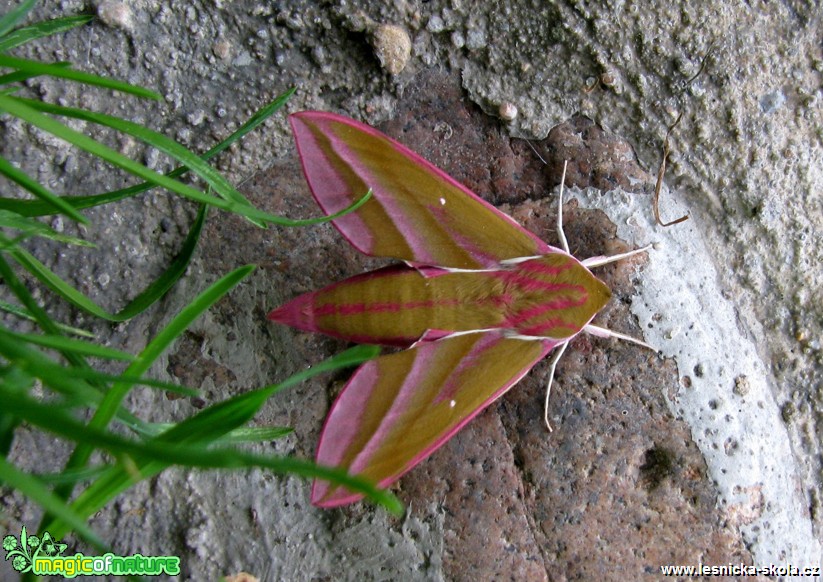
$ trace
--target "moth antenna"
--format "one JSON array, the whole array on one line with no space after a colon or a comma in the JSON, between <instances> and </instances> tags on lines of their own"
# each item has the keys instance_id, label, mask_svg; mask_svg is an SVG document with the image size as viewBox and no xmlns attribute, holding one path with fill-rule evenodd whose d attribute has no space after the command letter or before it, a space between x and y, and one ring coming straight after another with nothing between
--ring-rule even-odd
<instances>
[{"instance_id":1,"label":"moth antenna","mask_svg":"<svg viewBox=\"0 0 823 582\"><path fill-rule=\"evenodd\" d=\"M639 339L592 324L587 324L582 330L594 336L605 338L614 338L633 343L657 352L659 350Z\"/></svg>"},{"instance_id":2,"label":"moth antenna","mask_svg":"<svg viewBox=\"0 0 823 582\"><path fill-rule=\"evenodd\" d=\"M545 160L539 153L533 145L529 139L525 140L532 150L544 165L547 165L547 162Z\"/></svg>"},{"instance_id":3,"label":"moth antenna","mask_svg":"<svg viewBox=\"0 0 823 582\"><path fill-rule=\"evenodd\" d=\"M579 261L587 268L597 267L624 259L647 251L654 246L650 244L641 248L609 256L600 256L592 257Z\"/></svg>"},{"instance_id":4,"label":"moth antenna","mask_svg":"<svg viewBox=\"0 0 823 582\"><path fill-rule=\"evenodd\" d=\"M556 367L558 362L564 353L569 343L568 339L567 341L561 344L557 352L553 357L550 366L549 379L546 391L544 409L544 421L549 432L553 432L548 418L549 412L549 399Z\"/></svg>"},{"instance_id":5,"label":"moth antenna","mask_svg":"<svg viewBox=\"0 0 823 582\"><path fill-rule=\"evenodd\" d=\"M559 199L557 230L558 237L562 248L566 253L570 254L569 246L564 233L562 217L564 185L568 160L564 160L563 171L561 179Z\"/></svg>"}]
</instances>

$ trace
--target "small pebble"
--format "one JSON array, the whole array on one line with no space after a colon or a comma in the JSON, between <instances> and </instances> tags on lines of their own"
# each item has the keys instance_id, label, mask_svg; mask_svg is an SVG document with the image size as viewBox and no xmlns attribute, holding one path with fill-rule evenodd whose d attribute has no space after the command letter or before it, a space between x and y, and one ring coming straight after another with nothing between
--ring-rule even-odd
<instances>
[{"instance_id":1,"label":"small pebble","mask_svg":"<svg viewBox=\"0 0 823 582\"><path fill-rule=\"evenodd\" d=\"M218 58L222 60L227 61L231 58L232 54L232 47L231 43L225 40L218 40L212 47L212 51L214 55Z\"/></svg>"},{"instance_id":2,"label":"small pebble","mask_svg":"<svg viewBox=\"0 0 823 582\"><path fill-rule=\"evenodd\" d=\"M506 121L511 121L515 119L518 115L518 111L517 106L510 102L504 102L500 104L498 111L500 118Z\"/></svg>"},{"instance_id":3,"label":"small pebble","mask_svg":"<svg viewBox=\"0 0 823 582\"><path fill-rule=\"evenodd\" d=\"M409 60L411 52L411 41L407 32L402 28L395 25L384 24L377 27L373 36L373 45L374 51L382 67L388 72L393 75L399 74L406 66Z\"/></svg>"},{"instance_id":4,"label":"small pebble","mask_svg":"<svg viewBox=\"0 0 823 582\"><path fill-rule=\"evenodd\" d=\"M134 25L132 12L128 3L114 0L106 0L99 5L97 12L98 16L102 22L111 27L118 28L128 31L132 30Z\"/></svg>"}]
</instances>

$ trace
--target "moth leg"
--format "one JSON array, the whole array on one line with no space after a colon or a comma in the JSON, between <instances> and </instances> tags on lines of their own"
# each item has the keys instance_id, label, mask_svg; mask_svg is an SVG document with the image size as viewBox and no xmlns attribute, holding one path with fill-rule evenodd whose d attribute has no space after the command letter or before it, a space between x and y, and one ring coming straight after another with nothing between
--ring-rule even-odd
<instances>
[{"instance_id":1,"label":"moth leg","mask_svg":"<svg viewBox=\"0 0 823 582\"><path fill-rule=\"evenodd\" d=\"M544 409L544 420L549 432L553 432L548 418L549 410L549 398L556 368L558 362L564 353L569 343L568 340L558 346L558 350L551 360L548 383L546 391Z\"/></svg>"},{"instance_id":2,"label":"moth leg","mask_svg":"<svg viewBox=\"0 0 823 582\"><path fill-rule=\"evenodd\" d=\"M564 160L563 172L561 179L559 198L559 203L557 223L557 233L561 247L566 253L570 254L569 246L564 233L562 215L563 217L563 197L565 180L568 160Z\"/></svg>"},{"instance_id":3,"label":"moth leg","mask_svg":"<svg viewBox=\"0 0 823 582\"><path fill-rule=\"evenodd\" d=\"M630 342L655 351L659 351L657 349L641 340L633 337L598 326L591 324L587 324L582 330L594 336L605 338L614 338Z\"/></svg>"}]
</instances>

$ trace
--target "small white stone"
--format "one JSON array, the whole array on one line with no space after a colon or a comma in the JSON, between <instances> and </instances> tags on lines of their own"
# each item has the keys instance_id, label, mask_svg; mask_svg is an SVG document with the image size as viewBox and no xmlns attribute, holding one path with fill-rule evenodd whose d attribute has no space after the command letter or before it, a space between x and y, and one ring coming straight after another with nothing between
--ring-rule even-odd
<instances>
[{"instance_id":1,"label":"small white stone","mask_svg":"<svg viewBox=\"0 0 823 582\"><path fill-rule=\"evenodd\" d=\"M382 67L393 76L403 71L409 60L411 52L411 41L406 30L399 26L387 24L382 24L376 28L373 37L373 45L374 51Z\"/></svg>"},{"instance_id":2,"label":"small white stone","mask_svg":"<svg viewBox=\"0 0 823 582\"><path fill-rule=\"evenodd\" d=\"M99 5L97 12L98 16L102 22L111 27L118 28L128 31L132 31L134 25L132 12L128 3L114 0L106 0Z\"/></svg>"},{"instance_id":3,"label":"small white stone","mask_svg":"<svg viewBox=\"0 0 823 582\"><path fill-rule=\"evenodd\" d=\"M511 121L515 119L518 114L518 108L513 103L509 102L504 102L499 105L498 112L500 118L506 121Z\"/></svg>"}]
</instances>

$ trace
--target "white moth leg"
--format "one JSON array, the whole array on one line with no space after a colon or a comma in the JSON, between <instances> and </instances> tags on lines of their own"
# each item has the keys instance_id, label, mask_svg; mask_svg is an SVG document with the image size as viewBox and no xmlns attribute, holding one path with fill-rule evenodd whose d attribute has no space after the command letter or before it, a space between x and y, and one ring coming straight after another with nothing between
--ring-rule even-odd
<instances>
[{"instance_id":1,"label":"white moth leg","mask_svg":"<svg viewBox=\"0 0 823 582\"><path fill-rule=\"evenodd\" d=\"M583 331L595 336L603 338L615 338L621 340L630 342L655 351L659 351L657 349L643 341L633 337L598 326L591 324L587 324L583 329Z\"/></svg>"},{"instance_id":2,"label":"white moth leg","mask_svg":"<svg viewBox=\"0 0 823 582\"><path fill-rule=\"evenodd\" d=\"M556 367L558 362L564 353L570 341L566 341L560 345L557 352L553 357L550 366L549 379L546 391L544 410L544 420L549 432L553 432L548 418L549 410L549 399L554 376Z\"/></svg>"},{"instance_id":3,"label":"white moth leg","mask_svg":"<svg viewBox=\"0 0 823 582\"><path fill-rule=\"evenodd\" d=\"M557 224L557 232L561 248L568 254L570 254L569 246L563 230L563 196L567 165L567 159L564 163L560 186L559 201Z\"/></svg>"}]
</instances>

